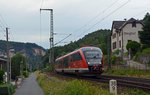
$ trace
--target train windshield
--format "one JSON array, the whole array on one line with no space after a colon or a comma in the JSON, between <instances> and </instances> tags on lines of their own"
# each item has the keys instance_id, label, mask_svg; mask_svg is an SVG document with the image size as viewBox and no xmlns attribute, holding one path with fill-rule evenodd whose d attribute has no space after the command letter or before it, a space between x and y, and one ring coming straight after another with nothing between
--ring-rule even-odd
<instances>
[{"instance_id":1,"label":"train windshield","mask_svg":"<svg viewBox=\"0 0 150 95\"><path fill-rule=\"evenodd\" d=\"M84 51L84 54L87 62L90 62L90 64L95 64L96 63L97 64L98 62L98 65L101 60L102 62L102 53L100 51L96 50L90 50L88 51Z\"/></svg>"}]
</instances>

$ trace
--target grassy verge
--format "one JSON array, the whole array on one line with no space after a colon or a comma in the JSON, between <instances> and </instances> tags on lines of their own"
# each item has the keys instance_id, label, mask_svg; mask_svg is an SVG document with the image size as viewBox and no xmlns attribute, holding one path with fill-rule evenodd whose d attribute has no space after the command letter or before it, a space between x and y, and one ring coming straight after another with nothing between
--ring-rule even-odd
<instances>
[{"instance_id":1,"label":"grassy verge","mask_svg":"<svg viewBox=\"0 0 150 95\"><path fill-rule=\"evenodd\" d=\"M150 78L150 71L149 70L145 71L147 70L143 70L129 69L131 70L125 69L113 69L109 70L106 74L111 75L120 75L133 77L144 78Z\"/></svg>"},{"instance_id":2,"label":"grassy verge","mask_svg":"<svg viewBox=\"0 0 150 95\"><path fill-rule=\"evenodd\" d=\"M46 95L111 95L108 90L107 90L93 86L88 82L87 81L73 80L68 81L55 79L49 79L47 78L42 74L37 73L37 80L39 84L43 90L45 94Z\"/></svg>"}]
</instances>

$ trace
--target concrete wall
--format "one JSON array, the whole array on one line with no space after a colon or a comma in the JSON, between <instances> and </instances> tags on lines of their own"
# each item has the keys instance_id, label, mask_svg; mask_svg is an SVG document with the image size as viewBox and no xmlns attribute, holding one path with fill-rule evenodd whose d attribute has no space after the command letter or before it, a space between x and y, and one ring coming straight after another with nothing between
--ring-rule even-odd
<instances>
[{"instance_id":1,"label":"concrete wall","mask_svg":"<svg viewBox=\"0 0 150 95\"><path fill-rule=\"evenodd\" d=\"M139 62L147 64L150 60L150 54L140 54L142 55L138 55L137 60Z\"/></svg>"}]
</instances>

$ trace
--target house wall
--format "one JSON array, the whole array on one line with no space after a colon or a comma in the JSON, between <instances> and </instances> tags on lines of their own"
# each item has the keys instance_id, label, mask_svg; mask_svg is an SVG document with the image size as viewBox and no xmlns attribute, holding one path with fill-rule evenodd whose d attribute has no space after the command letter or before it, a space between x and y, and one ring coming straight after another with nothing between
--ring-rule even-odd
<instances>
[{"instance_id":1,"label":"house wall","mask_svg":"<svg viewBox=\"0 0 150 95\"><path fill-rule=\"evenodd\" d=\"M126 46L128 42L128 40L140 42L139 35L139 33L137 32L142 31L142 29L143 25L139 23L136 23L136 27L132 27L132 23L128 23L130 24L126 24L122 29L122 30L118 32L117 34L116 29L114 29L112 30L111 43L111 51L114 52L116 50L121 50L122 52L122 42L123 44L123 51L126 52L127 52ZM116 42L116 47L117 48L113 49L113 43ZM113 34L116 33L116 37L114 38L113 39ZM122 34L123 36L123 42L122 39ZM120 32L120 36L119 37L119 32ZM120 43L121 41L121 45L120 47ZM123 35L122 33L123 31Z\"/></svg>"},{"instance_id":2,"label":"house wall","mask_svg":"<svg viewBox=\"0 0 150 95\"><path fill-rule=\"evenodd\" d=\"M113 53L116 49L117 50L117 36L116 29L114 29L112 30L111 43L111 49ZM116 42L116 48L114 50L113 47L113 43ZM115 33L116 35L116 37L114 39L113 36Z\"/></svg>"},{"instance_id":3,"label":"house wall","mask_svg":"<svg viewBox=\"0 0 150 95\"><path fill-rule=\"evenodd\" d=\"M142 26L143 28L142 24L138 23L137 22L136 27L132 27L132 24L128 24L122 29L123 35L123 46L124 52L127 52L126 46L128 42L128 40L135 41L139 42L140 44L139 33L137 32L142 31Z\"/></svg>"}]
</instances>

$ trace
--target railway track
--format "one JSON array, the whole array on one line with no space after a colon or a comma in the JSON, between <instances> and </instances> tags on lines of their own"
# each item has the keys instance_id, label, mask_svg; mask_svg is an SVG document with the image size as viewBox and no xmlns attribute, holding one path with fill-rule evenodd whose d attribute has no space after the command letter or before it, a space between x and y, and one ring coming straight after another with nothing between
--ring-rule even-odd
<instances>
[{"instance_id":1,"label":"railway track","mask_svg":"<svg viewBox=\"0 0 150 95\"><path fill-rule=\"evenodd\" d=\"M118 76L106 75L101 75L101 76L100 78L92 77L83 76L77 77L76 75L68 74L59 74L59 75L68 77L73 78L75 78L83 80L91 81L105 83L110 83L108 82L112 79L117 80L117 85L123 87L133 88L142 89L142 90L150 92L150 79L137 78L129 77Z\"/></svg>"},{"instance_id":2,"label":"railway track","mask_svg":"<svg viewBox=\"0 0 150 95\"><path fill-rule=\"evenodd\" d=\"M90 77L91 78L87 77L82 77L83 79L90 80L98 82L109 83L110 80L112 79L117 80L117 85L120 86L131 88L136 88L141 89L145 91L150 91L150 79L135 78L131 77L116 76L104 75L102 75L100 79L98 79Z\"/></svg>"}]
</instances>

